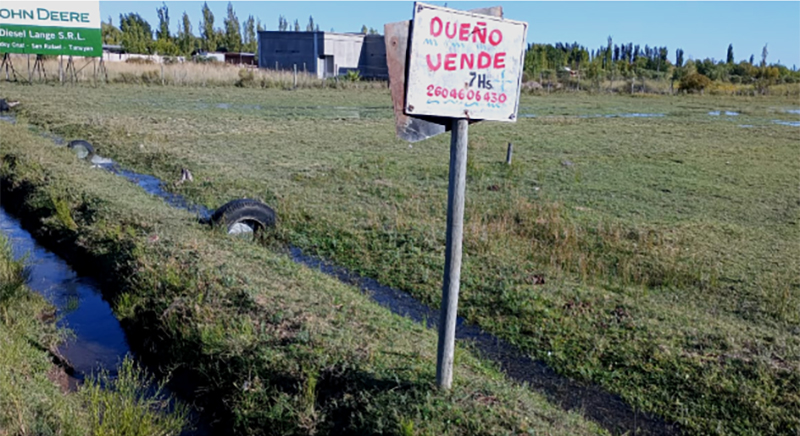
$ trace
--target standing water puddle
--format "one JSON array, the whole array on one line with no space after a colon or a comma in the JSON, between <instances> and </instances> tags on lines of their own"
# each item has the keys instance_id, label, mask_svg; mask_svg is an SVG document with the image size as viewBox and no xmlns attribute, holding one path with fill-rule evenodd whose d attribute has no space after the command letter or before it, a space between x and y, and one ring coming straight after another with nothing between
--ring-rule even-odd
<instances>
[{"instance_id":1,"label":"standing water puddle","mask_svg":"<svg viewBox=\"0 0 800 436\"><path fill-rule=\"evenodd\" d=\"M797 127L800 127L800 121L790 121L776 120L771 121L775 124L782 125Z\"/></svg>"},{"instance_id":2,"label":"standing water puddle","mask_svg":"<svg viewBox=\"0 0 800 436\"><path fill-rule=\"evenodd\" d=\"M130 352L124 333L113 313L108 303L104 301L96 283L92 279L77 275L66 262L56 255L38 245L30 234L22 228L20 222L6 213L4 209L0 208L0 231L9 238L15 258L28 255L26 264L30 271L29 287L42 295L58 308L60 326L70 328L76 336L62 345L59 350L75 370L75 375L80 381L84 376L101 369L108 370L111 376L116 376L116 368L122 358Z\"/></svg>"},{"instance_id":3,"label":"standing water puddle","mask_svg":"<svg viewBox=\"0 0 800 436\"><path fill-rule=\"evenodd\" d=\"M679 433L678 428L646 413L633 409L619 397L603 390L597 386L576 381L558 374L543 362L535 360L511 344L458 317L456 335L458 339L468 341L484 358L496 362L507 376L519 382L527 383L532 390L539 392L564 409L577 411L614 434L630 433L652 435L670 435ZM290 256L293 261L318 270L347 284L356 286L379 304L396 314L409 318L434 329L438 322L439 312L419 302L406 292L383 285L373 279L359 275L314 256L305 255L298 247L290 247ZM124 169L109 159L95 156L95 165L125 178L141 187L147 192L164 199L169 205L196 213L201 219L210 217L210 211L203 206L191 205L184 197L166 191L165 185L160 179ZM116 322L108 307L109 316ZM648 114L658 116L664 114Z\"/></svg>"},{"instance_id":4,"label":"standing water puddle","mask_svg":"<svg viewBox=\"0 0 800 436\"><path fill-rule=\"evenodd\" d=\"M618 114L594 114L572 115L563 115L566 117L574 116L580 119L601 118L659 118L667 116L663 113L620 113ZM521 113L517 116L520 118L537 118L538 116L533 113ZM557 115L547 115L542 118L559 116Z\"/></svg>"}]
</instances>

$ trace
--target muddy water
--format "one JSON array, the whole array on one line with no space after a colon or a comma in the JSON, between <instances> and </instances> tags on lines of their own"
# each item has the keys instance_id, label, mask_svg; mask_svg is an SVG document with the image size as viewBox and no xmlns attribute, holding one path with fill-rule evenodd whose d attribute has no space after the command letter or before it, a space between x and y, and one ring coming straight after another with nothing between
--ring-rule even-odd
<instances>
[{"instance_id":1,"label":"muddy water","mask_svg":"<svg viewBox=\"0 0 800 436\"><path fill-rule=\"evenodd\" d=\"M15 259L24 256L30 275L28 286L42 295L56 307L57 325L71 329L73 335L59 347L59 352L71 368L70 387L74 389L89 376L104 369L112 379L117 376L119 364L128 356L133 356L125 334L109 303L104 300L99 286L94 279L77 274L65 260L39 245L30 233L24 230L19 220L12 216L0 205L0 231L9 239ZM93 154L91 161L93 165L124 176L148 191L163 198L168 204L194 211L201 217L211 216L206 208L189 206L182 197L166 192L159 180L153 177L130 172L120 168L111 160ZM188 418L191 424L181 432L181 436L206 436L212 433L212 424L194 408L190 408ZM65 146L64 138L42 131L41 135L52 140L56 146ZM11 115L2 115L0 120L14 124L17 120ZM174 397L173 391L165 387L161 393ZM155 386L148 386L150 394L156 394ZM175 386L182 389L188 386Z\"/></svg>"},{"instance_id":2,"label":"muddy water","mask_svg":"<svg viewBox=\"0 0 800 436\"><path fill-rule=\"evenodd\" d=\"M208 220L212 213L206 208L200 205L192 205L182 196L167 191L164 183L159 179L155 177L130 171L122 168L112 160L95 155L91 158L94 165L120 176L136 184L149 193L161 198L168 204L173 207L185 209L198 215L201 220Z\"/></svg>"},{"instance_id":3,"label":"muddy water","mask_svg":"<svg viewBox=\"0 0 800 436\"><path fill-rule=\"evenodd\" d=\"M514 380L527 383L530 388L543 394L551 401L568 410L575 410L615 434L632 433L646 435L669 435L681 433L677 427L651 415L633 409L617 396L609 393L594 385L581 383L559 375L544 363L536 360L507 342L458 317L456 336L459 340L469 342L482 356L497 363L505 374ZM316 257L305 255L298 247L290 247L290 257L296 262L318 270L343 282L357 287L382 306L397 314L425 324L430 328L435 328L439 317L438 311L422 304L406 292L383 285L373 279L361 276ZM141 187L147 192L164 199L169 205L196 213L202 219L208 219L211 211L201 206L193 205L181 196L168 192L164 183L160 179L124 169L109 159L95 156L93 164L125 178ZM664 114L621 114L616 116L647 117L660 117Z\"/></svg>"},{"instance_id":4,"label":"muddy water","mask_svg":"<svg viewBox=\"0 0 800 436\"><path fill-rule=\"evenodd\" d=\"M124 333L107 302L103 300L99 288L91 278L80 276L74 272L66 262L53 253L39 246L30 234L22 228L20 222L6 213L4 209L0 208L0 231L9 238L16 259L27 255L26 263L30 271L29 287L44 296L56 307L60 326L70 328L76 334L60 347L60 351L75 370L75 376L79 380L99 369L107 369L112 376L116 375L116 367L130 351Z\"/></svg>"}]
</instances>

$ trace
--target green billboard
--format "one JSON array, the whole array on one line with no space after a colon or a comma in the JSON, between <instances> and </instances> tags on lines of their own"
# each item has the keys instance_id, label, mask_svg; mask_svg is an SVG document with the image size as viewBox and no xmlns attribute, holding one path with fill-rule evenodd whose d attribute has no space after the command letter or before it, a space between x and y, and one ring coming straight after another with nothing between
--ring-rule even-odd
<instances>
[{"instance_id":1,"label":"green billboard","mask_svg":"<svg viewBox=\"0 0 800 436\"><path fill-rule=\"evenodd\" d=\"M67 2L45 1L1 1L0 6L0 53L8 53L81 56L86 57L102 57L102 48L101 20L99 10L99 1L81 1Z\"/></svg>"}]
</instances>

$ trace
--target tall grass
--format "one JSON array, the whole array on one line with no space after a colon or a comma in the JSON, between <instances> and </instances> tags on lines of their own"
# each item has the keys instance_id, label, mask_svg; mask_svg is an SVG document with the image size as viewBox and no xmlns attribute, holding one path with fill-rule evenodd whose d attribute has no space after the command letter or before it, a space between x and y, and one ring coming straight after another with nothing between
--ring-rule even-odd
<instances>
[{"instance_id":1,"label":"tall grass","mask_svg":"<svg viewBox=\"0 0 800 436\"><path fill-rule=\"evenodd\" d=\"M79 390L78 395L89 412L89 425L92 434L99 435L163 436L180 434L185 424L187 409L182 403L172 403L165 393L163 382L158 382L130 358L126 358L122 363L116 378L112 378L106 370L88 379L85 385Z\"/></svg>"},{"instance_id":2,"label":"tall grass","mask_svg":"<svg viewBox=\"0 0 800 436\"><path fill-rule=\"evenodd\" d=\"M501 246L514 246L521 257L532 259L539 265L548 265L553 271L576 274L585 282L594 284L608 282L649 287L670 286L705 286L719 274L713 267L701 265L682 255L679 237L656 228L625 226L615 222L582 223L572 217L561 202L533 202L522 196L514 195L500 203L490 206L476 204L469 213L465 228L466 240L474 252L489 257Z\"/></svg>"},{"instance_id":3,"label":"tall grass","mask_svg":"<svg viewBox=\"0 0 800 436\"><path fill-rule=\"evenodd\" d=\"M106 74L100 72L98 59L80 58L75 61L76 71L74 77L66 74L66 60L60 61L56 58L46 58L43 63L44 72L35 72L29 78L28 69L28 59L22 55L11 55L17 71L17 80L52 83L58 83L62 76L65 83L77 82L94 84L106 82L149 85L218 87L231 86L269 88L332 88L354 89L369 88L387 88L387 82L355 80L357 76L348 75L335 78L320 79L316 75L299 70L296 76L292 70L259 69L217 62L203 63L192 62L160 64L138 60L132 61L105 62ZM526 93L539 94L548 94L552 92L575 92L608 93L642 95L651 94L667 95L678 92L678 84L667 80L639 78L633 81L629 78L618 78L612 81L606 79L598 81L574 78L565 81L543 80L540 88L524 88ZM754 96L758 93L754 85L713 82L707 92L712 95L735 95ZM769 87L769 94L800 97L800 84L780 84ZM30 62L32 70L34 61L31 57Z\"/></svg>"},{"instance_id":4,"label":"tall grass","mask_svg":"<svg viewBox=\"0 0 800 436\"><path fill-rule=\"evenodd\" d=\"M275 88L290 88L295 86L295 76L293 71L250 68L222 63L200 63L190 62L166 64L159 64L143 62L104 62L107 73L101 74L98 60L86 58L75 60L77 82L92 83L106 82L151 85L180 86L237 86ZM321 79L314 74L298 71L296 81L297 88L386 88L386 81L353 81L344 77ZM71 83L75 78L65 72L61 76L58 71L66 69L66 61L61 62L57 59L48 58L43 61L44 72L34 72L31 78L33 82L58 83L62 76L65 83ZM22 55L12 57L19 81L29 81L27 59ZM31 59L31 70L33 67L33 59Z\"/></svg>"}]
</instances>

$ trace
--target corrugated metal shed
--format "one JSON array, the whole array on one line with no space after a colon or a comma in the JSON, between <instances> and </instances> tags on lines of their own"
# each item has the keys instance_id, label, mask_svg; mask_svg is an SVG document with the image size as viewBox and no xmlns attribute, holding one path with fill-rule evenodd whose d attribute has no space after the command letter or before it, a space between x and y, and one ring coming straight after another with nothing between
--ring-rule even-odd
<instances>
[{"instance_id":1,"label":"corrugated metal shed","mask_svg":"<svg viewBox=\"0 0 800 436\"><path fill-rule=\"evenodd\" d=\"M298 70L314 74L321 78L330 77L346 73L351 70L357 70L363 78L384 79L388 76L383 36L348 33L320 32L261 31L258 35L258 68L286 70L292 70L296 65Z\"/></svg>"}]
</instances>

